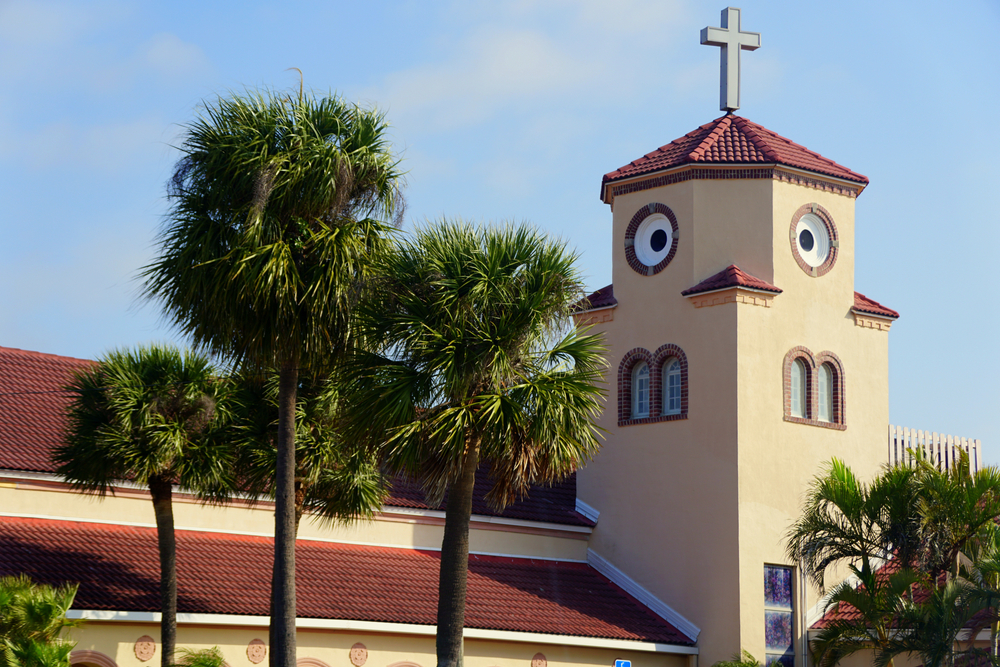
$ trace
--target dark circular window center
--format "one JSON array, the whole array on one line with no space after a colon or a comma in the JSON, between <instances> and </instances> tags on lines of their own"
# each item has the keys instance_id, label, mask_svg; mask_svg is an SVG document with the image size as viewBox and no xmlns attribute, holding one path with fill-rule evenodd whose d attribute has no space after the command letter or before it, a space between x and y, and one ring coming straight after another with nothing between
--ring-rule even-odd
<instances>
[{"instance_id":1,"label":"dark circular window center","mask_svg":"<svg viewBox=\"0 0 1000 667\"><path fill-rule=\"evenodd\" d=\"M803 251L808 252L812 250L814 246L814 238L811 232L807 229L803 229L799 236L799 246Z\"/></svg>"},{"instance_id":2,"label":"dark circular window center","mask_svg":"<svg viewBox=\"0 0 1000 667\"><path fill-rule=\"evenodd\" d=\"M667 233L662 229L658 229L653 232L650 241L650 246L653 252L659 252L666 246L667 240Z\"/></svg>"}]
</instances>

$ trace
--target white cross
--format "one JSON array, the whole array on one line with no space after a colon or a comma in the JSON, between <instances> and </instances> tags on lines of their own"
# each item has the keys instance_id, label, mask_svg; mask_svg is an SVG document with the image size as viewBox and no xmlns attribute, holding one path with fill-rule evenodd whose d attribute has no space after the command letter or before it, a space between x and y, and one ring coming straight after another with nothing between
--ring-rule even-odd
<instances>
[{"instance_id":1,"label":"white cross","mask_svg":"<svg viewBox=\"0 0 1000 667\"><path fill-rule=\"evenodd\" d=\"M701 44L721 47L720 59L721 63L720 110L733 111L739 109L740 77L740 50L753 51L760 47L760 33L740 32L740 8L729 7L721 11L721 28L707 27L701 30Z\"/></svg>"}]
</instances>

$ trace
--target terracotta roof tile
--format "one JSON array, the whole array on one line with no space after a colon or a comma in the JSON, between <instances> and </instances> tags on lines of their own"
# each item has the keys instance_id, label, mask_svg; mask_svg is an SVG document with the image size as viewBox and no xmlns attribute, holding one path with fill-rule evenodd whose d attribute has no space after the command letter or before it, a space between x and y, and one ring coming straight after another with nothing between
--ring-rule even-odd
<instances>
[{"instance_id":1,"label":"terracotta roof tile","mask_svg":"<svg viewBox=\"0 0 1000 667\"><path fill-rule=\"evenodd\" d=\"M0 469L39 472L55 472L48 453L61 441L67 395L61 391L71 378L73 371L88 367L93 361L0 347ZM489 507L484 498L488 482L486 469L478 473L473 509L476 514L590 527L595 523L575 511L576 481L574 474L561 483L545 487L534 487L528 497L510 505L500 514ZM401 479L395 483L387 505L391 506L428 509L424 496L417 483Z\"/></svg>"},{"instance_id":2,"label":"terracotta roof tile","mask_svg":"<svg viewBox=\"0 0 1000 667\"><path fill-rule=\"evenodd\" d=\"M779 288L755 277L733 264L727 267L718 273L704 280L692 287L682 291L682 295L687 296L705 292L733 287L742 287L766 291L777 294L783 291Z\"/></svg>"},{"instance_id":3,"label":"terracotta roof tile","mask_svg":"<svg viewBox=\"0 0 1000 667\"><path fill-rule=\"evenodd\" d=\"M613 285L608 285L594 292L578 302L573 307L573 311L580 312L617 305L617 301L614 296Z\"/></svg>"},{"instance_id":4,"label":"terracotta roof tile","mask_svg":"<svg viewBox=\"0 0 1000 667\"><path fill-rule=\"evenodd\" d=\"M585 563L473 555L470 559L466 627L691 645L691 640ZM42 583L80 582L74 609L153 612L159 609L157 541L154 528L17 518L0 518L0 576L22 571ZM296 554L298 613L301 617L434 625L436 612L439 552L299 540ZM178 612L267 616L273 549L271 538L177 530Z\"/></svg>"},{"instance_id":5,"label":"terracotta roof tile","mask_svg":"<svg viewBox=\"0 0 1000 667\"><path fill-rule=\"evenodd\" d=\"M740 116L728 114L710 122L683 136L604 176L602 183L602 198L604 184L689 164L780 164L867 185L869 179L827 158Z\"/></svg>"},{"instance_id":6,"label":"terracotta roof tile","mask_svg":"<svg viewBox=\"0 0 1000 667\"><path fill-rule=\"evenodd\" d=\"M900 316L898 312L882 305L876 301L867 297L860 293L854 292L854 303L853 310L865 313L896 319Z\"/></svg>"}]
</instances>

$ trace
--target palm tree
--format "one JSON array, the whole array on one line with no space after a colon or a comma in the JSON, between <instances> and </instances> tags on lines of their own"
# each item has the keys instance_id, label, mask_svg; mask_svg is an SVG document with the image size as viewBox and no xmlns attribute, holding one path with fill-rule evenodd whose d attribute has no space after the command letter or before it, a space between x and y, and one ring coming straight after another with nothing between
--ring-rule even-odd
<instances>
[{"instance_id":1,"label":"palm tree","mask_svg":"<svg viewBox=\"0 0 1000 667\"><path fill-rule=\"evenodd\" d=\"M215 437L215 427L225 420L224 388L206 357L164 346L153 345L130 351L115 351L102 358L97 365L77 373L67 388L71 397L64 443L52 452L57 472L78 489L104 495L115 492L113 486L127 479L150 488L157 528L160 569L162 667L171 667L176 640L177 583L176 574L176 551L172 505L172 487L176 482L209 500L224 487L232 467L225 444Z\"/></svg>"},{"instance_id":2,"label":"palm tree","mask_svg":"<svg viewBox=\"0 0 1000 667\"><path fill-rule=\"evenodd\" d=\"M295 667L295 413L299 370L320 371L329 366L351 341L351 311L369 267L369 257L383 245L387 219L401 210L400 171L386 139L387 126L381 113L352 105L334 96L317 99L300 91L296 98L268 91L221 99L205 106L199 118L188 125L170 190L171 210L159 240L159 257L143 270L145 296L161 302L168 318L201 347L234 364L253 371L272 369L279 373L279 411L275 489L274 630L270 654L272 667Z\"/></svg>"},{"instance_id":3,"label":"palm tree","mask_svg":"<svg viewBox=\"0 0 1000 667\"><path fill-rule=\"evenodd\" d=\"M0 667L69 667L69 656L76 643L61 639L60 634L64 628L77 627L81 622L66 619L66 614L73 602L78 586L74 584L55 587L35 584L25 575L0 577Z\"/></svg>"},{"instance_id":4,"label":"palm tree","mask_svg":"<svg viewBox=\"0 0 1000 667\"><path fill-rule=\"evenodd\" d=\"M560 480L590 459L599 447L593 420L600 408L602 395L597 386L604 363L600 338L566 330L570 308L582 292L572 253L527 226L484 228L444 221L426 226L384 259L373 298L360 309L362 335L382 342L381 353L359 351L349 367L344 404L352 438L381 448L388 467L420 479L431 503L437 505L447 496L441 557L437 622L437 654L439 667L461 666L468 558L468 533L476 471L481 465L488 470L491 486L486 498L497 509L524 495L531 485Z\"/></svg>"}]
</instances>

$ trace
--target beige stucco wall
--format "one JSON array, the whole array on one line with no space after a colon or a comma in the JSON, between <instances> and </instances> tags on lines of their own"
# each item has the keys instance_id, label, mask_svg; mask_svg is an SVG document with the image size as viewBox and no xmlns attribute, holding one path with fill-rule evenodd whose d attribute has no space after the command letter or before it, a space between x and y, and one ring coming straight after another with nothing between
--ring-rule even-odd
<instances>
[{"instance_id":1,"label":"beige stucco wall","mask_svg":"<svg viewBox=\"0 0 1000 667\"><path fill-rule=\"evenodd\" d=\"M45 489L30 481L6 481L0 484L0 514L71 518L112 523L135 523L155 526L152 504L148 497L136 492L103 498L71 492L67 489ZM300 526L299 538L412 548L439 549L443 535L443 519L435 516L389 512L371 521L358 522L345 526L317 522L305 517ZM586 560L587 534L555 530L547 531L490 522L489 517L475 518L470 531L470 550L477 553L521 555L566 560ZM254 534L273 535L274 526L273 507L207 506L195 502L178 500L174 504L176 529L223 530Z\"/></svg>"},{"instance_id":2,"label":"beige stucco wall","mask_svg":"<svg viewBox=\"0 0 1000 667\"><path fill-rule=\"evenodd\" d=\"M539 652L544 654L550 667L611 667L616 659L632 660L633 667L688 667L689 657L682 655L604 648L575 647L570 637L564 645L466 638L464 663L469 667L531 667L532 657ZM353 667L349 658L350 647L357 642L363 643L369 652L365 667L388 667L405 663L419 667L432 667L436 664L434 636L430 635L410 635L342 630L300 629L297 636L297 654L299 659L312 658L332 667ZM70 633L70 638L78 641L76 649L98 651L114 660L118 667L154 667L159 664L159 652L149 662L139 662L134 653L134 641L146 634L159 641L159 624L91 621ZM267 640L267 627L202 626L181 624L178 628L178 647L196 650L216 646L220 648L229 667L266 667L267 660L255 666L247 657L247 644L254 639Z\"/></svg>"},{"instance_id":3,"label":"beige stucco wall","mask_svg":"<svg viewBox=\"0 0 1000 667\"><path fill-rule=\"evenodd\" d=\"M809 481L833 455L845 459L863 478L873 475L885 458L888 417L888 333L855 326L851 311L854 289L854 199L791 183L763 180L693 180L615 198L613 215L613 280L618 304L611 320L595 327L606 332L610 349L607 406L601 422L609 436L600 457L579 475L579 497L601 512L590 546L702 629L699 662L706 666L744 649L764 659L763 564L788 564L782 539L798 512ZM617 372L624 353L638 346L653 351L666 342L682 347L690 364L688 420L617 427ZM795 346L836 353L845 367L846 431L785 422L783 416L782 362L787 352ZM679 249L671 264L655 276L639 275L626 264L624 246L625 229L635 212L652 202L667 204L678 217ZM794 262L788 232L794 211L807 202L821 204L834 218L840 241L836 266L823 277L810 277ZM765 307L733 303L697 309L679 293L732 264L784 290ZM809 589L805 609L817 602L817 592Z\"/></svg>"}]
</instances>

